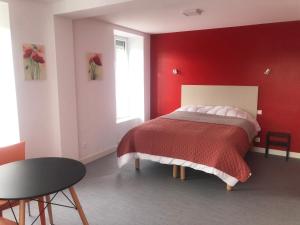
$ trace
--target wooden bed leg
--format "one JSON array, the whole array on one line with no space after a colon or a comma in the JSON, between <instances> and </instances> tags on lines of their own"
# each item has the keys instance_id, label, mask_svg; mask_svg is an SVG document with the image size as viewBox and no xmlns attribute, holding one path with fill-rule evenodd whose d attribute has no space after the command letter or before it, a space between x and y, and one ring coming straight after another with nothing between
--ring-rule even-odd
<instances>
[{"instance_id":1,"label":"wooden bed leg","mask_svg":"<svg viewBox=\"0 0 300 225\"><path fill-rule=\"evenodd\" d=\"M135 169L138 170L140 169L140 159L135 159Z\"/></svg>"},{"instance_id":2,"label":"wooden bed leg","mask_svg":"<svg viewBox=\"0 0 300 225\"><path fill-rule=\"evenodd\" d=\"M233 187L227 184L226 189L226 190L230 192L231 191L233 190Z\"/></svg>"},{"instance_id":3,"label":"wooden bed leg","mask_svg":"<svg viewBox=\"0 0 300 225\"><path fill-rule=\"evenodd\" d=\"M177 178L178 176L178 166L177 165L173 165L173 178Z\"/></svg>"},{"instance_id":4,"label":"wooden bed leg","mask_svg":"<svg viewBox=\"0 0 300 225\"><path fill-rule=\"evenodd\" d=\"M180 166L180 178L181 180L185 180L186 179L185 168L186 167Z\"/></svg>"}]
</instances>

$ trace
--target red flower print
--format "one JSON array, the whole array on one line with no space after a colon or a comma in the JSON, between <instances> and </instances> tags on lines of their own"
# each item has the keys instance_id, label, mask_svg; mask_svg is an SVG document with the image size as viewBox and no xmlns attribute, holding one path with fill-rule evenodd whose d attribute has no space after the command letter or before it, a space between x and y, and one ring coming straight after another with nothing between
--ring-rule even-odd
<instances>
[{"instance_id":1,"label":"red flower print","mask_svg":"<svg viewBox=\"0 0 300 225\"><path fill-rule=\"evenodd\" d=\"M93 58L94 63L99 66L102 66L102 63L100 59L99 55L95 55Z\"/></svg>"},{"instance_id":2,"label":"red flower print","mask_svg":"<svg viewBox=\"0 0 300 225\"><path fill-rule=\"evenodd\" d=\"M23 47L23 52L24 62L25 66L24 69L26 73L26 79L34 80L38 80L42 79L43 73L44 72L42 63L43 64L45 64L44 51L44 47L42 46L37 45L33 44L24 44Z\"/></svg>"},{"instance_id":3,"label":"red flower print","mask_svg":"<svg viewBox=\"0 0 300 225\"><path fill-rule=\"evenodd\" d=\"M32 54L32 60L36 61L37 63L41 63L41 64L45 63L45 62L44 58L39 55L35 52Z\"/></svg>"},{"instance_id":4,"label":"red flower print","mask_svg":"<svg viewBox=\"0 0 300 225\"><path fill-rule=\"evenodd\" d=\"M45 62L44 58L43 57L39 57L39 63L44 64Z\"/></svg>"},{"instance_id":5,"label":"red flower print","mask_svg":"<svg viewBox=\"0 0 300 225\"><path fill-rule=\"evenodd\" d=\"M33 51L30 47L28 50L27 48L24 52L23 58L24 56L24 58L28 58L32 55Z\"/></svg>"},{"instance_id":6,"label":"red flower print","mask_svg":"<svg viewBox=\"0 0 300 225\"><path fill-rule=\"evenodd\" d=\"M36 61L37 63L39 60L39 56L35 51L32 55L32 60Z\"/></svg>"}]
</instances>

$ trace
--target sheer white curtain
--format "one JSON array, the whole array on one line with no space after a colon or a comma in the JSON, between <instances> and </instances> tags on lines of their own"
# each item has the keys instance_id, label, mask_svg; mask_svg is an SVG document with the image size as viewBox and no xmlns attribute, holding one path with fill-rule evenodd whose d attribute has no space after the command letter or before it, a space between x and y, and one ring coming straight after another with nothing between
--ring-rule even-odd
<instances>
[{"instance_id":1,"label":"sheer white curtain","mask_svg":"<svg viewBox=\"0 0 300 225\"><path fill-rule=\"evenodd\" d=\"M19 130L17 109L15 85L13 65L12 47L11 40L11 36L10 32L9 21L8 4L4 2L0 2L0 147L16 143L20 140L19 135Z\"/></svg>"}]
</instances>

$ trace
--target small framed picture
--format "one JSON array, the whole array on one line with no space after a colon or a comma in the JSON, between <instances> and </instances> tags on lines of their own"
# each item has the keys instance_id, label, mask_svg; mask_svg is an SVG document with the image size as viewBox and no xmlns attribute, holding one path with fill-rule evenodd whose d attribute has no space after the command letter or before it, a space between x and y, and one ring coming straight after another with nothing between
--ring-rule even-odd
<instances>
[{"instance_id":1,"label":"small framed picture","mask_svg":"<svg viewBox=\"0 0 300 225\"><path fill-rule=\"evenodd\" d=\"M45 80L46 78L46 68L45 53L45 49L43 45L29 44L23 44L23 56L24 68L25 80Z\"/></svg>"},{"instance_id":2,"label":"small framed picture","mask_svg":"<svg viewBox=\"0 0 300 225\"><path fill-rule=\"evenodd\" d=\"M97 53L88 53L87 56L88 72L89 80L98 80L102 79L102 71L103 67L102 62L102 58L101 54Z\"/></svg>"}]
</instances>

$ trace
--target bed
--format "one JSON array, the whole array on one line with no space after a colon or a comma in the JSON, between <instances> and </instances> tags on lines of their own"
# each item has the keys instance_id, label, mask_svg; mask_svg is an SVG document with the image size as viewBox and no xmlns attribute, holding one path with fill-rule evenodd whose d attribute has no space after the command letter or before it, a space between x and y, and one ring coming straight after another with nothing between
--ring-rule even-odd
<instances>
[{"instance_id":1,"label":"bed","mask_svg":"<svg viewBox=\"0 0 300 225\"><path fill-rule=\"evenodd\" d=\"M146 122L132 129L123 137L118 146L117 153L119 168L135 158L135 163L136 169L139 169L140 159L153 161L165 164L173 165L173 177L177 177L178 171L178 167L180 167L180 179L185 180L185 167L191 168L215 175L226 183L227 190L230 191L239 182L245 182L251 176L251 172L244 158L249 149L254 138L260 130L259 125L256 120L258 92L258 86L218 86L196 85L183 85L181 96L181 107L173 112Z\"/></svg>"}]
</instances>

